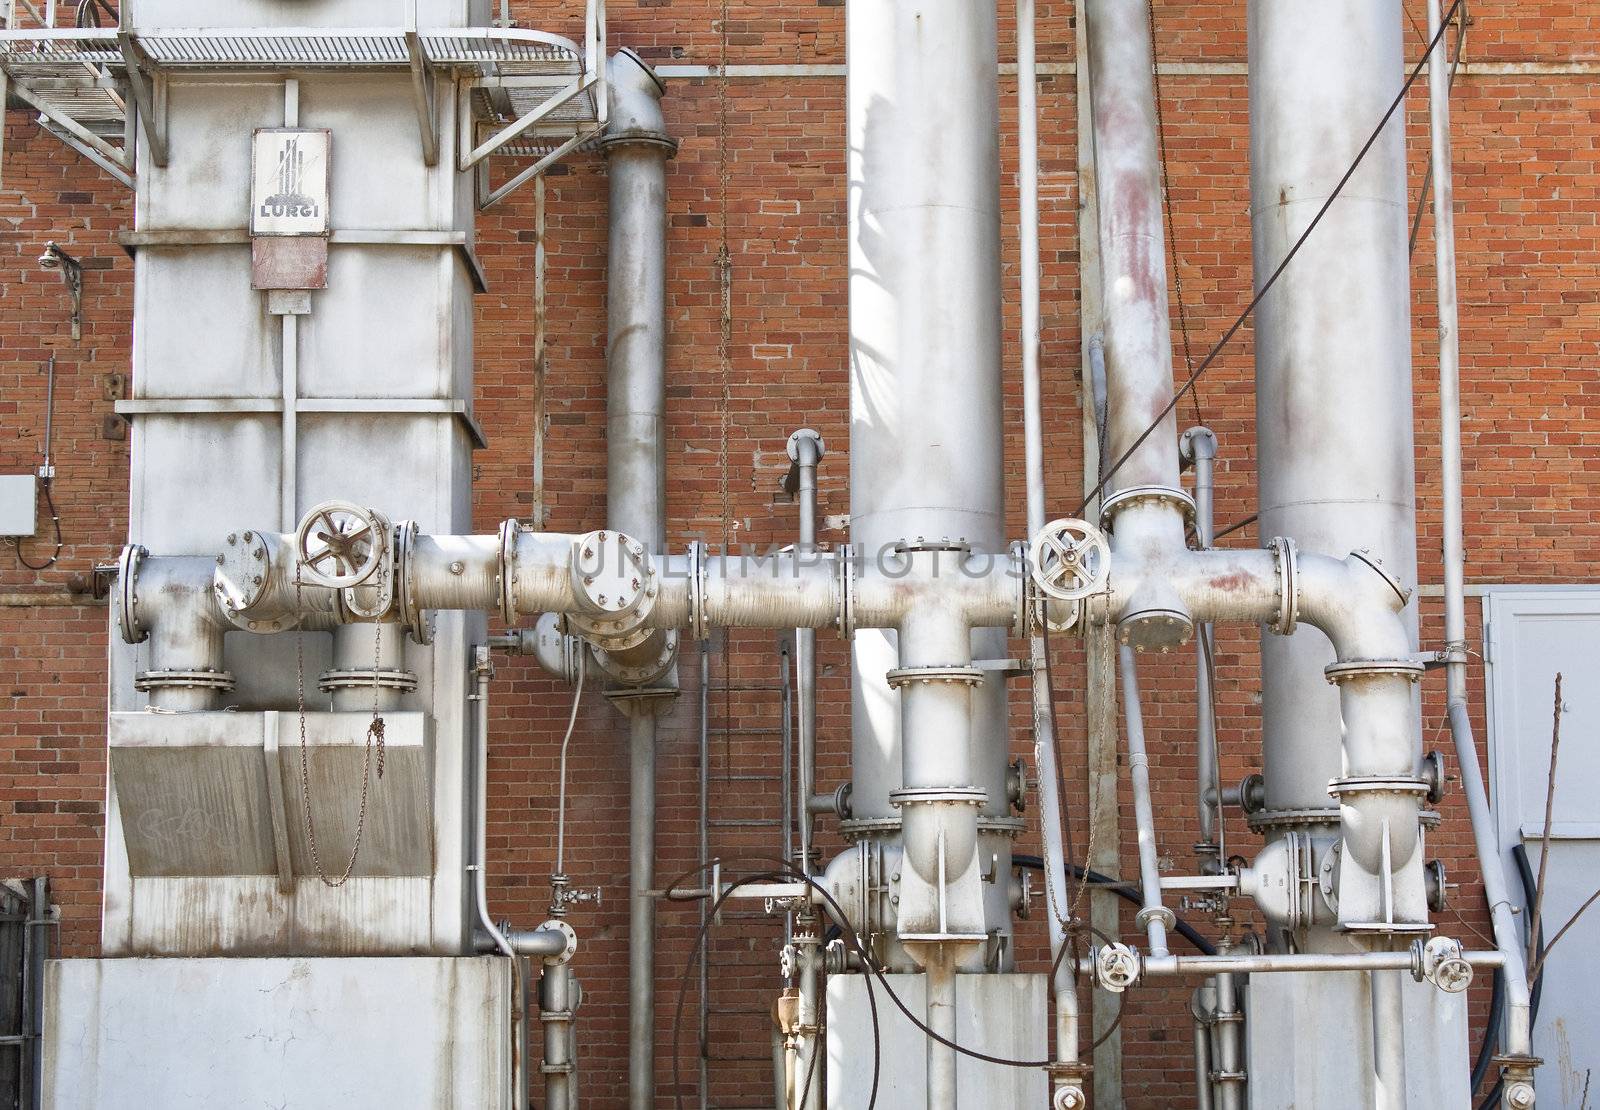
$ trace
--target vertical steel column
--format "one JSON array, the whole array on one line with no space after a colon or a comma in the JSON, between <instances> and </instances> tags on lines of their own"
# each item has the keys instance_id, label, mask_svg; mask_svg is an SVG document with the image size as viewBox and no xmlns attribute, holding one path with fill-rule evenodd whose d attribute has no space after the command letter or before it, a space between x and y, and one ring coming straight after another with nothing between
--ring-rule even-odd
<instances>
[{"instance_id":1,"label":"vertical steel column","mask_svg":"<svg viewBox=\"0 0 1600 1110\"><path fill-rule=\"evenodd\" d=\"M1335 554L1368 548L1401 583L1415 583L1416 571L1404 113L1393 118L1302 250L1258 308L1256 318L1259 533L1292 538L1303 550ZM1334 7L1309 0L1251 0L1248 6L1252 219L1256 281L1273 271L1328 197L1396 93L1403 68L1401 6L1393 2ZM1327 785L1342 774L1339 696L1322 672L1335 656L1324 634L1305 627L1290 636L1262 635L1263 763L1268 828L1272 812L1327 811L1329 830L1339 819ZM1301 937L1304 951L1338 943L1332 936ZM1415 634L1415 606L1406 613Z\"/></svg>"}]
</instances>

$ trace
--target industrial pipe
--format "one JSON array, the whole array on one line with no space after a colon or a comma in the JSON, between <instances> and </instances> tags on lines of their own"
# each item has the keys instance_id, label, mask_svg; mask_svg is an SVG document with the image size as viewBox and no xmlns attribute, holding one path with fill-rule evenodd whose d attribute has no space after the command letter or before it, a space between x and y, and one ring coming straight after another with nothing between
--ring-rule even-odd
<instances>
[{"instance_id":1,"label":"industrial pipe","mask_svg":"<svg viewBox=\"0 0 1600 1110\"><path fill-rule=\"evenodd\" d=\"M1004 550L998 67L995 0L932 0L912 6L890 0L850 0L846 5L846 67L851 435L850 472L851 542L870 563L886 557L897 543L922 548L907 561L915 568L953 570L950 549L960 544L991 556ZM886 679L897 668L1004 656L1004 633L951 607L943 626L925 609L945 606L947 587L964 588L964 577L917 596L893 630L856 618L852 647L852 820L844 829L894 844L893 821L901 821L911 870L918 873L938 855L936 844L909 842L947 831L946 860L958 881L968 870L951 852L963 848L980 811L987 824L1006 820L1008 742L1003 681L981 672L972 686L923 696L907 684L898 698ZM926 700L943 706L928 716L947 721L970 710L955 735L969 738L974 750L961 756L963 776L936 785L964 791L960 816L902 775L937 761L922 749L954 746L948 733L919 731L900 719ZM947 907L952 928L1009 936L1012 920L1003 883L989 888L920 901L911 917L902 894L901 927L936 930L936 903L977 899L981 906ZM938 660L910 659L925 628L958 655ZM1003 833L985 832L983 855L999 857L999 874L1009 873L1010 841ZM885 953L891 970L910 971L916 962L896 945ZM918 792L913 798L890 798L903 787Z\"/></svg>"},{"instance_id":2,"label":"industrial pipe","mask_svg":"<svg viewBox=\"0 0 1600 1110\"><path fill-rule=\"evenodd\" d=\"M1448 68L1437 55L1429 60L1430 154L1434 184L1433 205L1440 385L1442 550L1448 720L1455 746L1496 945L1506 958L1502 972L1507 1014L1504 1056L1532 1059L1530 994L1525 957L1480 764L1468 708L1461 415L1459 344ZM1507 1093L1507 1105L1531 1106L1531 1069L1518 1065L1508 1078L1516 1089ZM1442 17L1440 0L1428 0L1427 11L1430 41L1439 37Z\"/></svg>"},{"instance_id":3,"label":"industrial pipe","mask_svg":"<svg viewBox=\"0 0 1600 1110\"><path fill-rule=\"evenodd\" d=\"M1167 932L1175 923L1175 916L1163 903L1150 784L1150 775L1133 648L1125 644L1120 649L1120 665L1130 783L1134 799L1141 886L1144 904L1135 921L1146 929L1150 955L1158 958L1168 955Z\"/></svg>"},{"instance_id":4,"label":"industrial pipe","mask_svg":"<svg viewBox=\"0 0 1600 1110\"><path fill-rule=\"evenodd\" d=\"M1020 301L1027 529L1029 537L1039 535L1047 521L1040 361L1040 296L1036 36L1035 0L1017 0L1018 101ZM1046 614L1029 614L1032 717L1035 765L1038 771L1043 848L1047 931L1052 954L1061 952L1067 943L1065 923L1069 915L1059 768L1056 761L1056 740L1047 642L1041 622ZM1051 986L1055 1008L1054 1089L1078 1092L1079 1010L1075 979L1064 962L1056 964Z\"/></svg>"},{"instance_id":5,"label":"industrial pipe","mask_svg":"<svg viewBox=\"0 0 1600 1110\"><path fill-rule=\"evenodd\" d=\"M1411 343L1404 118L1395 115L1254 314L1260 536L1291 538L1302 550L1336 552L1365 548L1402 584L1416 581ZM1251 211L1256 282L1274 273L1342 179L1372 127L1385 115L1402 74L1404 19L1394 1L1345 7L1305 0L1250 0L1248 7ZM1262 635L1262 763L1266 806L1254 819L1271 832L1277 812L1298 831L1328 837L1341 817L1329 799L1329 780L1379 773L1414 779L1421 752L1414 691L1395 697L1392 744L1384 771L1361 767L1338 747L1348 686L1330 690L1324 671L1336 659L1322 635L1303 631ZM1294 944L1305 952L1344 946L1349 939L1320 927L1301 931ZM1355 898L1348 863L1341 871L1340 909L1382 901L1375 888ZM1407 655L1415 650L1415 606L1401 610L1407 641L1384 657ZM1375 811L1398 801L1371 794L1360 805ZM1308 814L1326 813L1321 830L1304 825ZM1408 826L1416 805L1396 804Z\"/></svg>"},{"instance_id":6,"label":"industrial pipe","mask_svg":"<svg viewBox=\"0 0 1600 1110\"><path fill-rule=\"evenodd\" d=\"M815 779L816 727L816 690L815 629L798 627L795 631L795 678L798 691L797 710L798 749L794 809L799 821L799 858L792 863L806 873L812 872L813 816L810 806ZM798 1049L795 1071L801 1077L813 1075L819 1043L820 975L816 914L806 911L795 937L799 978ZM791 434L788 446L795 470L795 493L799 507L798 552L806 557L816 548L817 468L826 448L820 435L807 427ZM814 1110L821 1105L822 1085L821 1080L808 1084L802 1079L803 1089L792 1110Z\"/></svg>"},{"instance_id":7,"label":"industrial pipe","mask_svg":"<svg viewBox=\"0 0 1600 1110\"><path fill-rule=\"evenodd\" d=\"M609 527L634 537L652 554L664 554L666 518L666 448L665 443L667 162L678 145L667 133L660 101L665 86L634 51L623 49L609 61L607 84L611 113L603 143L609 186L607 300L607 520ZM599 669L627 687L663 686L669 697L628 697L615 703L628 715L630 778L629 1042L629 1107L646 1110L655 1103L654 1044L655 904L648 892L653 886L656 794L656 717L676 689L676 632L656 627L636 637L606 643L592 656Z\"/></svg>"},{"instance_id":8,"label":"industrial pipe","mask_svg":"<svg viewBox=\"0 0 1600 1110\"><path fill-rule=\"evenodd\" d=\"M1199 626L1196 638L1196 747L1197 803L1202 850L1210 854L1209 863L1220 864L1216 838L1221 819L1221 799L1217 792L1219 780L1214 694L1212 685L1215 650L1212 623L1206 622ZM1187 430L1180 440L1180 455L1193 466L1196 542L1199 549L1210 549L1214 542L1214 476L1217 442L1215 435L1209 428L1198 426Z\"/></svg>"}]
</instances>

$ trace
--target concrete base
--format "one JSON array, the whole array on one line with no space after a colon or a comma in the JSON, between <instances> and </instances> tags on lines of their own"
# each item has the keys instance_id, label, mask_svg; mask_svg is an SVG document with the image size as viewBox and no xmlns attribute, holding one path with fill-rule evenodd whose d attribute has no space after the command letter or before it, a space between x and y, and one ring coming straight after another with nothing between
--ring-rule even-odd
<instances>
[{"instance_id":1,"label":"concrete base","mask_svg":"<svg viewBox=\"0 0 1600 1110\"><path fill-rule=\"evenodd\" d=\"M1341 1110L1374 1105L1371 1001L1368 975L1355 972L1253 974L1248 987L1247 1062L1250 1110ZM1407 976L1403 997L1406 1050L1406 1110L1456 1110L1470 1105L1466 996L1445 994L1431 984L1414 982Z\"/></svg>"},{"instance_id":2,"label":"concrete base","mask_svg":"<svg viewBox=\"0 0 1600 1110\"><path fill-rule=\"evenodd\" d=\"M44 1110L212 1110L223 1106L290 1107L296 1110L505 1109L511 1104L511 964L501 958L125 959L51 961L46 972Z\"/></svg>"},{"instance_id":3,"label":"concrete base","mask_svg":"<svg viewBox=\"0 0 1600 1110\"><path fill-rule=\"evenodd\" d=\"M957 975L957 1043L1003 1058L1037 1060L1046 1058L1047 997L1045 976L1035 974ZM874 1034L864 975L829 976L827 991L827 1107L831 1110L863 1110L867 1105L872 1082ZM879 1078L877 1106L907 1110L926 1105L926 1036L904 1016L874 979L879 1031ZM1047 1105L1047 1082L1043 1071L988 1064L962 1055L957 1062L958 1106L964 1110L993 1110L1000 1107L1035 1107ZM893 974L885 977L911 1013L925 1020L925 976L918 974Z\"/></svg>"}]
</instances>

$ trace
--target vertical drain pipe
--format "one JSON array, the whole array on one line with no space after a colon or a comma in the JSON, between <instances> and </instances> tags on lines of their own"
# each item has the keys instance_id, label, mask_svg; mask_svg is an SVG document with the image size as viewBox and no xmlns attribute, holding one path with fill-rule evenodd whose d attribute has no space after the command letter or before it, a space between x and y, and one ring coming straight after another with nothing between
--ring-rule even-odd
<instances>
[{"instance_id":1,"label":"vertical drain pipe","mask_svg":"<svg viewBox=\"0 0 1600 1110\"><path fill-rule=\"evenodd\" d=\"M610 121L604 141L609 186L607 480L607 524L646 543L654 554L664 550L665 528L666 164L677 146L667 134L659 102L664 87L651 69L633 51L621 50L609 62ZM629 717L630 787L629 1044L629 1105L632 1110L648 1110L654 1104L654 903L652 899L656 794L656 717L675 690L675 637L663 631L625 654L595 653L598 666L628 689L612 699ZM658 683L660 696L637 696L645 683Z\"/></svg>"},{"instance_id":2,"label":"vertical drain pipe","mask_svg":"<svg viewBox=\"0 0 1600 1110\"><path fill-rule=\"evenodd\" d=\"M1428 62L1435 259L1437 294L1441 424L1442 532L1448 715L1497 947L1503 954L1507 1015L1504 1051L1507 1057L1532 1057L1529 985L1524 953L1482 773L1468 708L1466 627L1464 594L1463 483L1458 317L1448 70L1442 42ZM1531 1071L1512 1065L1507 1074L1506 1106L1532 1105ZM1440 0L1427 0L1429 41L1438 36L1442 17Z\"/></svg>"},{"instance_id":3,"label":"vertical drain pipe","mask_svg":"<svg viewBox=\"0 0 1600 1110\"><path fill-rule=\"evenodd\" d=\"M813 821L811 802L815 788L816 712L815 629L795 629L795 671L797 688L798 754L793 806L799 822L799 852L794 864L809 873L816 867L812 859ZM805 1096L793 1110L814 1110L820 1105L824 1083L816 1064L820 1024L820 940L818 916L808 908L801 915L794 936L799 974L799 1048L795 1069ZM816 556L817 467L825 452L824 440L814 429L803 428L790 435L788 449L795 468L795 492L799 507L798 552L805 562Z\"/></svg>"},{"instance_id":4,"label":"vertical drain pipe","mask_svg":"<svg viewBox=\"0 0 1600 1110\"><path fill-rule=\"evenodd\" d=\"M1040 362L1040 287L1036 45L1035 0L1016 0L1020 220L1019 224L1021 351L1023 377L1027 524L1029 539L1042 531L1047 521ZM1051 954L1060 953L1067 942L1065 926L1070 895L1065 866L1053 706L1051 700L1048 646L1042 626L1030 626L1030 653L1035 766L1038 770L1046 888L1045 907ZM1055 1066L1051 1084L1067 1107L1082 1101L1078 1063L1079 1006L1073 972L1063 959L1057 966L1051 986L1055 1007ZM1046 616L1040 612L1031 616L1042 623Z\"/></svg>"},{"instance_id":5,"label":"vertical drain pipe","mask_svg":"<svg viewBox=\"0 0 1600 1110\"><path fill-rule=\"evenodd\" d=\"M1175 918L1163 905L1151 792L1149 762L1144 732L1134 649L1125 643L1119 650L1130 780L1134 798L1140 877L1144 904L1135 920L1146 928L1150 956L1160 958L1169 955L1167 943L1168 928Z\"/></svg>"}]
</instances>

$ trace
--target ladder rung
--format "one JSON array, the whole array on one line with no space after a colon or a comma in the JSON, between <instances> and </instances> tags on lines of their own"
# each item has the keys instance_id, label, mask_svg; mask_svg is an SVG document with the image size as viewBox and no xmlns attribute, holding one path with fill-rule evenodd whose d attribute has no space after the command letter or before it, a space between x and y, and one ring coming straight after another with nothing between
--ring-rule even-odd
<instances>
[{"instance_id":1,"label":"ladder rung","mask_svg":"<svg viewBox=\"0 0 1600 1110\"><path fill-rule=\"evenodd\" d=\"M707 690L713 692L735 692L780 691L785 689L785 685L780 683L721 684L717 683L712 683L707 686Z\"/></svg>"},{"instance_id":2,"label":"ladder rung","mask_svg":"<svg viewBox=\"0 0 1600 1110\"><path fill-rule=\"evenodd\" d=\"M781 827L783 823L780 819L722 819L712 818L706 823L711 827L766 828Z\"/></svg>"},{"instance_id":3,"label":"ladder rung","mask_svg":"<svg viewBox=\"0 0 1600 1110\"><path fill-rule=\"evenodd\" d=\"M780 728L755 728L727 727L719 726L706 729L708 733L719 735L752 736L781 735L785 731Z\"/></svg>"}]
</instances>

